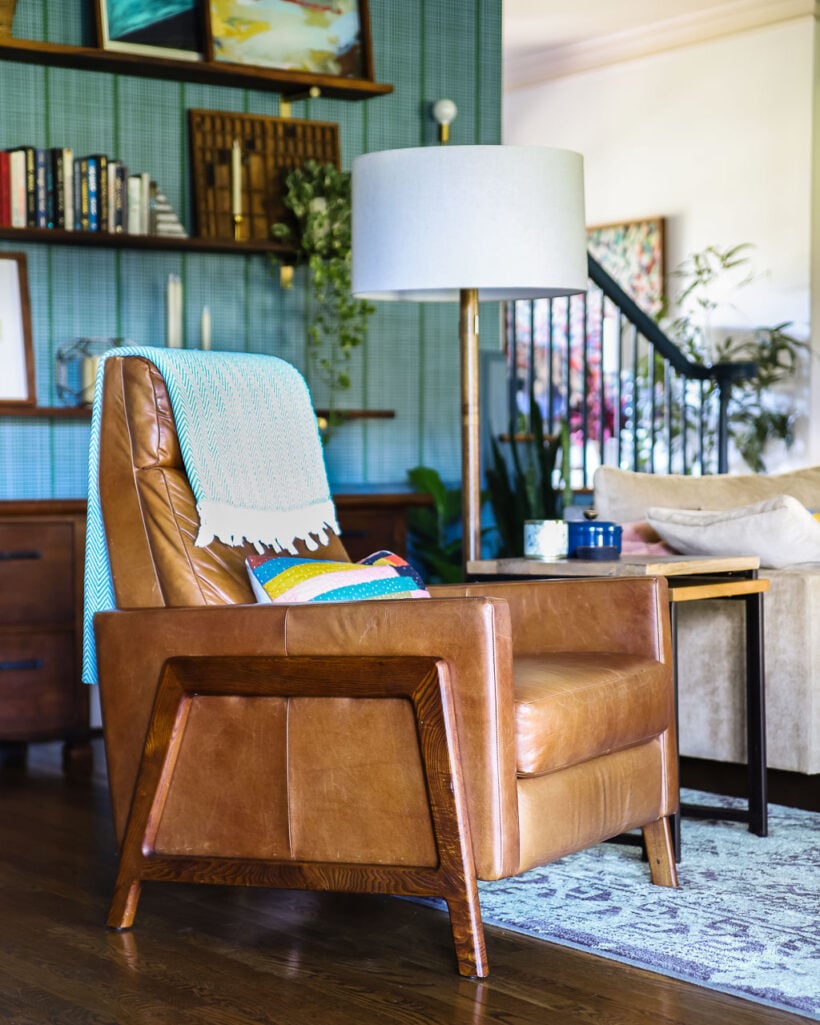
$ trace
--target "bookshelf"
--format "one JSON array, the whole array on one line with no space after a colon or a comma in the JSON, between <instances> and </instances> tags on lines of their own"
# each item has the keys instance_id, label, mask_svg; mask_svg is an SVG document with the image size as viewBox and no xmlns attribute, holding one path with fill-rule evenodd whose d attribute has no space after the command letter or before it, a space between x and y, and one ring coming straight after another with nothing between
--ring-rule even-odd
<instances>
[{"instance_id":1,"label":"bookshelf","mask_svg":"<svg viewBox=\"0 0 820 1025\"><path fill-rule=\"evenodd\" d=\"M393 85L368 80L212 62L207 60L191 61L106 50L95 46L80 46L0 35L0 60L38 66L63 68L90 73L112 74L278 93L288 102L319 95L323 98L359 101L393 93ZM293 246L273 239L235 239L189 236L149 235L49 228L16 228L0 226L0 240L17 245L32 243L50 246L141 251L148 253L196 253L238 256L274 254L291 264L297 256ZM89 407L19 405L3 404L0 416L63 421L87 421L90 417ZM345 410L344 415L348 420L394 418L394 410Z\"/></svg>"},{"instance_id":2,"label":"bookshelf","mask_svg":"<svg viewBox=\"0 0 820 1025\"><path fill-rule=\"evenodd\" d=\"M0 59L74 69L242 88L280 93L284 98L292 100L306 97L312 88L319 88L323 97L350 100L361 100L388 94L393 91L392 85L373 81L259 67L249 67L204 61L187 61L117 52L94 47L77 46L0 36Z\"/></svg>"},{"instance_id":3,"label":"bookshelf","mask_svg":"<svg viewBox=\"0 0 820 1025\"><path fill-rule=\"evenodd\" d=\"M48 244L90 246L95 248L130 249L163 252L191 252L245 255L257 253L276 253L284 257L295 255L293 248L273 240L247 240L238 242L228 239L150 235L122 234L94 231L70 231L54 228L18 228L0 227L0 239L17 243L43 243Z\"/></svg>"},{"instance_id":4,"label":"bookshelf","mask_svg":"<svg viewBox=\"0 0 820 1025\"><path fill-rule=\"evenodd\" d=\"M106 50L98 47L78 46L0 35L0 59L38 65L220 86L226 86L278 93L287 101L302 99L312 95L354 101L385 95L393 91L393 85L369 80L212 62L207 60L191 61ZM235 241L231 239L82 232L43 228L16 228L0 227L0 240L22 243L39 243L153 251L232 254L277 253L284 257L293 256L293 248L283 243L264 239Z\"/></svg>"}]
</instances>

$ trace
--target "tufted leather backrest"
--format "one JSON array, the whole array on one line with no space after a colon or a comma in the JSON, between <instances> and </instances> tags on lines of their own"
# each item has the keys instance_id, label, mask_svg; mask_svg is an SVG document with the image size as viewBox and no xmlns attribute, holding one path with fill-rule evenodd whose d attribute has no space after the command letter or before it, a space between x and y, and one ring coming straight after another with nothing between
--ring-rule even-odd
<instances>
[{"instance_id":1,"label":"tufted leather backrest","mask_svg":"<svg viewBox=\"0 0 820 1025\"><path fill-rule=\"evenodd\" d=\"M203 548L194 544L199 524L196 502L185 471L167 390L159 370L145 358L110 356L105 364L100 450L100 496L117 606L122 609L158 606L189 606L255 602L244 564L250 546L231 547L216 541ZM332 535L329 544L312 553L298 542L301 555L345 560L349 559L340 540Z\"/></svg>"}]
</instances>

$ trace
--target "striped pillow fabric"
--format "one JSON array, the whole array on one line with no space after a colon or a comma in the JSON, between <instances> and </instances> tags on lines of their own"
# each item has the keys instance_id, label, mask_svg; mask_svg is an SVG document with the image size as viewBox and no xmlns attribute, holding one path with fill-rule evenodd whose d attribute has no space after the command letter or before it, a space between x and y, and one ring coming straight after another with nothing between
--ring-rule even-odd
<instances>
[{"instance_id":1,"label":"striped pillow fabric","mask_svg":"<svg viewBox=\"0 0 820 1025\"><path fill-rule=\"evenodd\" d=\"M258 602L267 603L337 602L344 601L417 598L430 596L421 577L406 560L388 551L380 551L369 556L357 563L307 559L295 557L267 555L251 555L246 560L250 581Z\"/></svg>"}]
</instances>

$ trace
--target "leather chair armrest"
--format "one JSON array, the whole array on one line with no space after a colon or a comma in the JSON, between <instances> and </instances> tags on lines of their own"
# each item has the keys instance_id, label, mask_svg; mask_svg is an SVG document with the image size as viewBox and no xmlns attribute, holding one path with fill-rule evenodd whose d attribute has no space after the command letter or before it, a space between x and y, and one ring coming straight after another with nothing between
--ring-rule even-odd
<instances>
[{"instance_id":1,"label":"leather chair armrest","mask_svg":"<svg viewBox=\"0 0 820 1025\"><path fill-rule=\"evenodd\" d=\"M458 600L434 599L358 602L333 605L242 605L126 610L97 614L95 621L105 741L112 792L130 801L162 666L167 659L176 655L297 655L436 656L447 661L454 702L476 860L486 871L512 872L518 863L518 838L511 638L508 604L502 600L477 596Z\"/></svg>"},{"instance_id":2,"label":"leather chair armrest","mask_svg":"<svg viewBox=\"0 0 820 1025\"><path fill-rule=\"evenodd\" d=\"M524 655L548 654L553 651L604 651L637 654L671 664L671 632L668 608L666 579L657 577L602 578L501 581L489 581L460 585L433 586L429 589L436 597L483 596L504 599L510 607L514 653Z\"/></svg>"}]
</instances>

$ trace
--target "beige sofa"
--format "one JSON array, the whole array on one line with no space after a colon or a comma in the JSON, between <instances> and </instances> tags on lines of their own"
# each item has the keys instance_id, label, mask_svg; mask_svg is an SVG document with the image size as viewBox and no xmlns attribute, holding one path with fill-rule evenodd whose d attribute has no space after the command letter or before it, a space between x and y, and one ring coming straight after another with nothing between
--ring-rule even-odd
<instances>
[{"instance_id":1,"label":"beige sofa","mask_svg":"<svg viewBox=\"0 0 820 1025\"><path fill-rule=\"evenodd\" d=\"M700 477L653 475L600 467L594 477L594 502L600 519L622 523L651 522L665 540L678 550L697 551L696 540L683 548L673 525L667 534L663 525L676 518L661 510L731 510L751 506L758 517L740 516L736 531L727 517L702 515L697 539L704 550L716 555L714 544L729 545L724 554L761 554L744 548L755 544L755 529L766 558L760 575L770 579L770 590L764 598L764 620L768 767L811 774L820 772L820 559L820 526L804 510L820 511L820 466L778 475L731 475ZM746 761L743 612L741 603L714 601L679 605L679 713L680 747L682 755L737 763ZM794 562L794 537L805 538L805 550L815 561ZM792 520L766 519L774 515L794 517L795 529L783 527ZM781 495L792 495L805 509L788 500L775 501ZM778 557L778 542L785 554ZM719 526L708 521L724 519ZM746 530L749 521L758 525Z\"/></svg>"}]
</instances>

